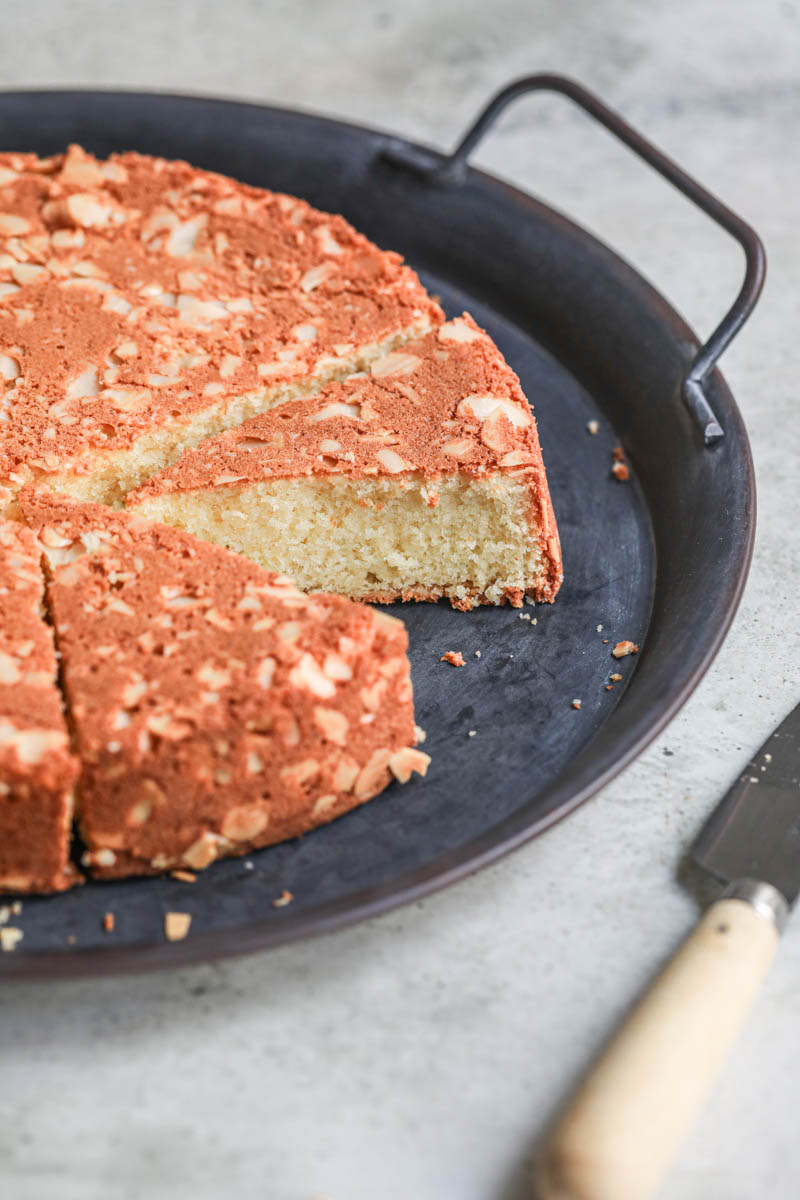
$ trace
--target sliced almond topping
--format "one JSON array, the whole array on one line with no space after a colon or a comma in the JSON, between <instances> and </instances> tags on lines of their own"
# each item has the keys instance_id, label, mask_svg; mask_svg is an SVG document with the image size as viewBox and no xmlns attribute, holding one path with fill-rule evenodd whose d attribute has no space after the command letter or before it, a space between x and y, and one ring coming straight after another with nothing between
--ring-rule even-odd
<instances>
[{"instance_id":1,"label":"sliced almond topping","mask_svg":"<svg viewBox=\"0 0 800 1200\"><path fill-rule=\"evenodd\" d=\"M335 265L329 262L325 262L309 269L303 276L300 281L300 286L304 292L310 292L314 290L337 272Z\"/></svg>"},{"instance_id":2,"label":"sliced almond topping","mask_svg":"<svg viewBox=\"0 0 800 1200\"><path fill-rule=\"evenodd\" d=\"M524 410L521 405L517 404L506 398L502 398L489 395L469 395L460 401L456 411L458 415L468 419L472 417L481 422L499 410L503 413L516 428L523 428L529 426L531 422L530 412Z\"/></svg>"},{"instance_id":3,"label":"sliced almond topping","mask_svg":"<svg viewBox=\"0 0 800 1200\"><path fill-rule=\"evenodd\" d=\"M395 451L387 448L379 450L376 454L376 458L386 470L392 473L399 473L411 469L409 464L404 461Z\"/></svg>"},{"instance_id":4,"label":"sliced almond topping","mask_svg":"<svg viewBox=\"0 0 800 1200\"><path fill-rule=\"evenodd\" d=\"M333 786L340 792L349 792L352 788L355 781L359 773L359 766L353 759L347 756L343 756L337 764L334 772L333 781Z\"/></svg>"},{"instance_id":5,"label":"sliced almond topping","mask_svg":"<svg viewBox=\"0 0 800 1200\"><path fill-rule=\"evenodd\" d=\"M361 417L361 406L334 401L316 413L309 416L308 420L314 422L331 419L339 416L357 419Z\"/></svg>"},{"instance_id":6,"label":"sliced almond topping","mask_svg":"<svg viewBox=\"0 0 800 1200\"><path fill-rule=\"evenodd\" d=\"M0 376L8 381L13 381L17 379L21 373L21 369L18 360L10 355L0 353Z\"/></svg>"},{"instance_id":7,"label":"sliced almond topping","mask_svg":"<svg viewBox=\"0 0 800 1200\"><path fill-rule=\"evenodd\" d=\"M269 821L269 814L264 808L250 805L233 808L226 814L222 822L221 829L224 836L234 841L250 841L257 837L267 826Z\"/></svg>"},{"instance_id":8,"label":"sliced almond topping","mask_svg":"<svg viewBox=\"0 0 800 1200\"><path fill-rule=\"evenodd\" d=\"M45 268L31 263L17 263L11 270L12 278L19 284L23 286L32 283L40 276L47 273Z\"/></svg>"},{"instance_id":9,"label":"sliced almond topping","mask_svg":"<svg viewBox=\"0 0 800 1200\"><path fill-rule=\"evenodd\" d=\"M218 840L212 833L204 832L183 854L183 860L191 867L198 870L206 867L218 857Z\"/></svg>"},{"instance_id":10,"label":"sliced almond topping","mask_svg":"<svg viewBox=\"0 0 800 1200\"><path fill-rule=\"evenodd\" d=\"M305 689L322 699L329 699L335 695L336 687L329 677L326 669L324 674L314 659L309 653L305 653L289 674L289 681L292 686Z\"/></svg>"},{"instance_id":11,"label":"sliced almond topping","mask_svg":"<svg viewBox=\"0 0 800 1200\"><path fill-rule=\"evenodd\" d=\"M404 747L391 756L389 763L389 768L399 782L407 783L411 775L414 770L424 777L431 761L430 756L419 750L412 747Z\"/></svg>"},{"instance_id":12,"label":"sliced almond topping","mask_svg":"<svg viewBox=\"0 0 800 1200\"><path fill-rule=\"evenodd\" d=\"M459 461L466 461L473 457L475 450L475 444L471 439L467 438L450 440L442 446L442 453Z\"/></svg>"},{"instance_id":13,"label":"sliced almond topping","mask_svg":"<svg viewBox=\"0 0 800 1200\"><path fill-rule=\"evenodd\" d=\"M336 710L322 706L315 706L313 713L314 723L326 739L340 746L345 746L349 725L349 720L344 714Z\"/></svg>"},{"instance_id":14,"label":"sliced almond topping","mask_svg":"<svg viewBox=\"0 0 800 1200\"><path fill-rule=\"evenodd\" d=\"M463 318L459 317L442 325L439 329L438 336L441 341L452 341L466 343L478 340L483 336L480 331L472 328Z\"/></svg>"},{"instance_id":15,"label":"sliced almond topping","mask_svg":"<svg viewBox=\"0 0 800 1200\"><path fill-rule=\"evenodd\" d=\"M359 799L366 800L376 793L385 782L389 762L392 756L392 752L384 747L374 751L367 763L359 773L353 788L354 795Z\"/></svg>"},{"instance_id":16,"label":"sliced almond topping","mask_svg":"<svg viewBox=\"0 0 800 1200\"><path fill-rule=\"evenodd\" d=\"M392 374L406 375L412 373L421 365L422 361L419 356L402 351L394 351L373 361L370 366L371 374L378 379Z\"/></svg>"},{"instance_id":17,"label":"sliced almond topping","mask_svg":"<svg viewBox=\"0 0 800 1200\"><path fill-rule=\"evenodd\" d=\"M0 235L6 237L17 236L21 236L27 233L32 228L29 221L15 214L0 212Z\"/></svg>"}]
</instances>

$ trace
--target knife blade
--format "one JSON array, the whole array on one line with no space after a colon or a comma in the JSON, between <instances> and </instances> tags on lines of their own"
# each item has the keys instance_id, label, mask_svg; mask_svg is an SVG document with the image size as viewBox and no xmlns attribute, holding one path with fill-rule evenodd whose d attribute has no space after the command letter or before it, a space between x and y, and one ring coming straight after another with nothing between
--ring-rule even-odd
<instances>
[{"instance_id":1,"label":"knife blade","mask_svg":"<svg viewBox=\"0 0 800 1200\"><path fill-rule=\"evenodd\" d=\"M696 863L727 883L747 878L769 883L779 891L790 906L800 893L800 708L799 704L767 740L710 816L694 843L692 857Z\"/></svg>"},{"instance_id":2,"label":"knife blade","mask_svg":"<svg viewBox=\"0 0 800 1200\"><path fill-rule=\"evenodd\" d=\"M721 899L713 903L598 1058L550 1132L537 1161L537 1194L540 1200L649 1200L706 1096L731 1044L740 1030L772 960L791 905L800 893L800 704L763 745L714 810L697 837L690 853L697 864L728 885Z\"/></svg>"}]
</instances>

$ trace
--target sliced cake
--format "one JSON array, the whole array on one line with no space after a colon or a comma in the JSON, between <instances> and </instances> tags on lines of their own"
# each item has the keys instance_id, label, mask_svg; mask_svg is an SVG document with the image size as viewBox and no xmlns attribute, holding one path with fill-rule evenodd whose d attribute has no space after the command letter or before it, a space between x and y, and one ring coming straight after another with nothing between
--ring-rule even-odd
<instances>
[{"instance_id":1,"label":"sliced cake","mask_svg":"<svg viewBox=\"0 0 800 1200\"><path fill-rule=\"evenodd\" d=\"M92 504L78 504L42 491L23 490L20 501L25 517L43 544L49 566L48 592L76 746L82 762L78 824L87 849L83 861L95 875L111 878L177 868L200 869L214 860L299 835L338 816L380 792L393 777L403 781L427 768L428 757L416 749L406 631L399 621L335 595L305 596L284 578L182 532Z\"/></svg>"},{"instance_id":2,"label":"sliced cake","mask_svg":"<svg viewBox=\"0 0 800 1200\"><path fill-rule=\"evenodd\" d=\"M21 485L38 479L81 498L116 503L127 490L178 456L182 450L281 401L314 390L322 382L366 368L370 361L442 321L441 312L397 254L380 251L342 218L317 211L301 200L249 187L186 164L126 152L100 162L73 145L67 154L43 160L31 154L0 154L0 481L9 504Z\"/></svg>"},{"instance_id":3,"label":"sliced cake","mask_svg":"<svg viewBox=\"0 0 800 1200\"><path fill-rule=\"evenodd\" d=\"M283 405L195 448L128 496L128 504L141 514L179 527L289 575L305 590L332 590L354 598L379 601L446 598L464 610L480 603L521 603L525 595L552 601L562 580L560 547L535 422L518 380L490 338L465 314L400 349L375 359L366 373L326 387L316 396Z\"/></svg>"},{"instance_id":4,"label":"sliced cake","mask_svg":"<svg viewBox=\"0 0 800 1200\"><path fill-rule=\"evenodd\" d=\"M73 791L79 767L70 750L57 682L57 668L51 629L44 621L42 605L44 585L38 545L32 533L22 525L0 522L0 891L19 893L61 891L79 880L69 860Z\"/></svg>"}]
</instances>

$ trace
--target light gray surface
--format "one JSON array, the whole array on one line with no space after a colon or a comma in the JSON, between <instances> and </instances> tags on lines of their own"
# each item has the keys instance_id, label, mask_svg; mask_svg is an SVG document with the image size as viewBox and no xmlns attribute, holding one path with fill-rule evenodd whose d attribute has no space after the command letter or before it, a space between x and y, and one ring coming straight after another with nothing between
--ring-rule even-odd
<instances>
[{"instance_id":1,"label":"light gray surface","mask_svg":"<svg viewBox=\"0 0 800 1200\"><path fill-rule=\"evenodd\" d=\"M800 7L796 0L611 2L399 0L396 4L161 0L124 4L87 0L5 0L2 86L121 85L240 95L337 114L448 145L489 93L514 75L545 67L570 72L593 86L753 223L766 240L771 273L762 307L723 365L750 428L759 477L760 520L755 561L743 606L725 647L700 690L669 730L631 770L572 818L495 868L431 900L335 937L265 956L177 973L123 980L4 988L0 1019L0 1192L13 1200L164 1200L168 1197L249 1200L523 1200L531 1195L524 1176L536 1136L582 1065L696 915L693 900L675 883L675 863L705 813L776 722L800 699L798 331L800 327L800 255L798 251ZM538 97L514 108L479 159L596 228L661 287L702 333L709 330L731 298L741 273L740 253L721 234L559 100ZM796 1200L800 1183L800 1005L800 926L795 919L747 1032L662 1194L665 1200Z\"/></svg>"}]
</instances>

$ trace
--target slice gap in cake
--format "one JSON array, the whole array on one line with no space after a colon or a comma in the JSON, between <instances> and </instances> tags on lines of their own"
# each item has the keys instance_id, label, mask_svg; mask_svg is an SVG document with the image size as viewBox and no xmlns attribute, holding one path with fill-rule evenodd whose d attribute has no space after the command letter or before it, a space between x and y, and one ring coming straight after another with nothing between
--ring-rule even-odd
<instances>
[{"instance_id":1,"label":"slice gap in cake","mask_svg":"<svg viewBox=\"0 0 800 1200\"><path fill-rule=\"evenodd\" d=\"M119 504L126 491L178 457L183 450L270 407L366 367L369 362L441 322L442 312L398 254L381 251L339 216L322 213L301 200L251 187L186 164L126 152L101 162L73 146L67 154L44 160L29 154L0 154L0 393L13 418L0 424L0 481L9 504L21 486L36 481L81 499Z\"/></svg>"},{"instance_id":2,"label":"slice gap in cake","mask_svg":"<svg viewBox=\"0 0 800 1200\"><path fill-rule=\"evenodd\" d=\"M182 532L99 506L25 489L19 500L48 557L48 597L62 658L62 678L82 767L78 819L86 850L82 860L95 876L111 878L176 869L199 870L215 860L300 835L371 799L394 778L406 783L413 770L425 774L429 758L415 748L416 737L405 628L400 621L336 595L304 596L285 578Z\"/></svg>"},{"instance_id":3,"label":"slice gap in cake","mask_svg":"<svg viewBox=\"0 0 800 1200\"><path fill-rule=\"evenodd\" d=\"M69 860L74 788L79 766L71 752L57 680L57 665L51 627L45 621L43 605L44 584L38 543L30 530L16 523L4 522L0 524L0 892L39 893L65 890L81 879Z\"/></svg>"},{"instance_id":4,"label":"slice gap in cake","mask_svg":"<svg viewBox=\"0 0 800 1200\"><path fill-rule=\"evenodd\" d=\"M127 497L130 509L228 547L289 576L305 591L332 590L356 599L379 601L448 599L457 608L507 602L519 606L526 595L540 601L553 600L563 579L560 548L535 422L517 377L487 334L466 313L400 350L373 361L369 372L325 388L318 396L286 404L196 448Z\"/></svg>"}]
</instances>

